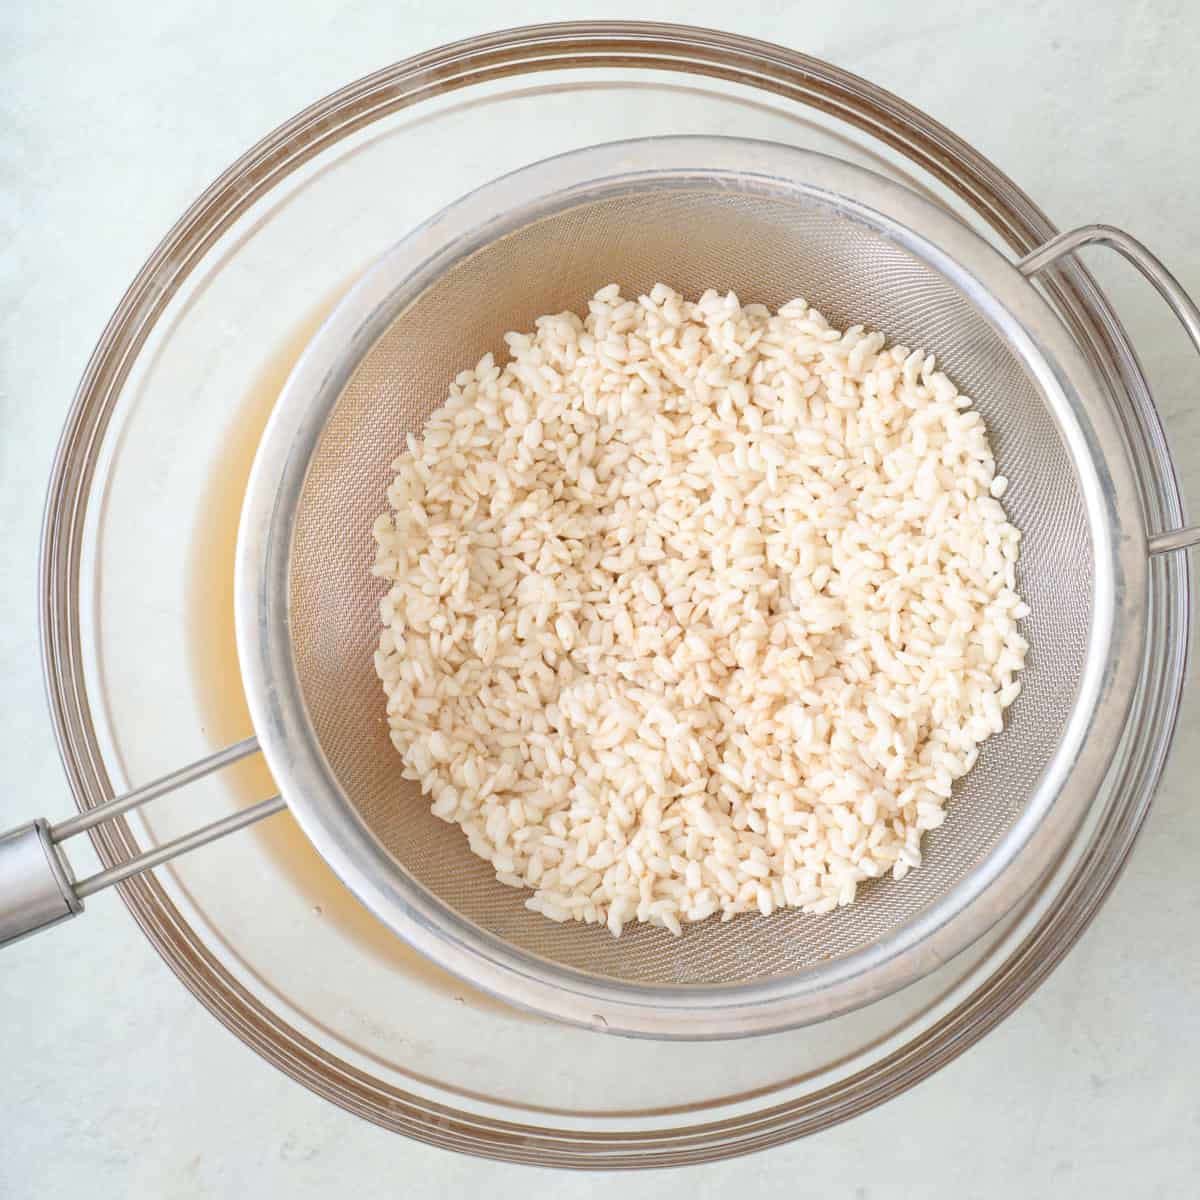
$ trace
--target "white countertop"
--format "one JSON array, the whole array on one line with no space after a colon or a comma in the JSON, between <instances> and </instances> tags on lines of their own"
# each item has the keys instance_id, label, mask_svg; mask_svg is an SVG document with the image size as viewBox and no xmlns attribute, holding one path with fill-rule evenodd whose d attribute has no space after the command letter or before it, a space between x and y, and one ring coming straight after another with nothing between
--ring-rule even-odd
<instances>
[{"instance_id":1,"label":"white countertop","mask_svg":"<svg viewBox=\"0 0 1200 1200\"><path fill-rule=\"evenodd\" d=\"M539 0L498 11L478 0L225 4L204 0L67 7L13 0L0 11L0 329L0 534L4 613L0 626L1 745L6 765L0 828L70 807L44 702L36 629L36 566L42 497L59 431L90 349L128 282L176 215L241 151L308 102L389 61L494 26L599 15L691 21L783 42L871 78L945 122L1013 176L1061 226L1099 220L1126 227L1157 251L1195 295L1200 295L1199 9L1183 0L989 3L967 16L959 2L823 4L650 0L618 9ZM203 1010L156 956L115 895L96 898L85 918L5 952L0 969L0 1196L17 1200L287 1196L295 1200L488 1193L500 1197L684 1196L975 1197L1182 1197L1195 1194L1200 1158L1200 876L1200 788L1200 681L1194 668L1182 723L1164 783L1128 869L1099 918L1045 987L1012 1019L940 1074L898 1100L825 1134L771 1152L710 1167L612 1178L532 1170L461 1158L381 1131L320 1100L261 1061ZM1150 289L1119 263L1089 259L1125 320L1156 392L1194 515L1200 510L1200 365Z\"/></svg>"}]
</instances>

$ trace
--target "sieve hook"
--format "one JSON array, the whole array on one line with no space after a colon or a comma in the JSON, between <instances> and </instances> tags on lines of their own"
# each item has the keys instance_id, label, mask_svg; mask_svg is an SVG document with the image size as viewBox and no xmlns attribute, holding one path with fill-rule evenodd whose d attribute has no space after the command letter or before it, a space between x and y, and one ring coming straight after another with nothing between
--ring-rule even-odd
<instances>
[{"instance_id":1,"label":"sieve hook","mask_svg":"<svg viewBox=\"0 0 1200 1200\"><path fill-rule=\"evenodd\" d=\"M0 947L82 912L86 897L282 810L286 803L278 794L77 882L61 845L68 839L206 776L258 751L258 740L252 736L134 790L53 825L40 818L0 835Z\"/></svg>"},{"instance_id":2,"label":"sieve hook","mask_svg":"<svg viewBox=\"0 0 1200 1200\"><path fill-rule=\"evenodd\" d=\"M1056 236L1018 261L1015 266L1026 278L1031 278L1059 259L1086 245L1101 244L1115 250L1134 266L1157 290L1182 325L1196 350L1200 354L1200 309L1170 271L1146 246L1119 228L1102 224L1094 224L1080 227ZM1151 535L1148 539L1148 551L1154 555L1200 545L1200 524Z\"/></svg>"}]
</instances>

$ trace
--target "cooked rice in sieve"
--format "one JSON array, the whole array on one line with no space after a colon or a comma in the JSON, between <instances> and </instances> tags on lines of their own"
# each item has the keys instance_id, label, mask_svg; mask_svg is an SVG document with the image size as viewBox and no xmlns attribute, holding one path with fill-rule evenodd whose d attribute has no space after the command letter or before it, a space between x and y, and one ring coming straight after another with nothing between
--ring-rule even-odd
<instances>
[{"instance_id":1,"label":"cooked rice in sieve","mask_svg":"<svg viewBox=\"0 0 1200 1200\"><path fill-rule=\"evenodd\" d=\"M447 400L396 461L388 511L375 522L376 574L388 580L376 667L384 686L392 740L441 819L458 823L501 882L533 891L526 905L552 919L604 922L615 935L633 919L681 931L681 922L791 906L816 914L853 902L860 881L920 866L922 833L942 824L954 781L965 774L1015 698L1027 645L1016 624L1028 612L1014 581L1020 538L998 500L1004 494L980 415L925 353L887 344L882 333L834 329L801 299L773 312L709 290L694 304L662 284L633 301L612 284L595 294L585 320L570 312L538 318L534 333L506 335L511 362L500 368L489 355L454 380Z\"/></svg>"}]
</instances>

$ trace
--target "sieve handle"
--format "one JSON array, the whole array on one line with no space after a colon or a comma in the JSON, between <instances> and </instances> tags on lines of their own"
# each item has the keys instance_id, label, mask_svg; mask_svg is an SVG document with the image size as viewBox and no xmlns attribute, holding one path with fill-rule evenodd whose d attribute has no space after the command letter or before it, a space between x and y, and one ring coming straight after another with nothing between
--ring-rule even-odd
<instances>
[{"instance_id":1,"label":"sieve handle","mask_svg":"<svg viewBox=\"0 0 1200 1200\"><path fill-rule=\"evenodd\" d=\"M1059 259L1086 245L1101 244L1115 250L1134 266L1157 290L1184 328L1196 350L1200 353L1200 309L1170 271L1146 246L1119 228L1101 224L1080 227L1056 236L1014 264L1025 277L1031 278ZM1164 532L1148 537L1148 547L1151 555L1180 550L1200 544L1200 524Z\"/></svg>"},{"instance_id":2,"label":"sieve handle","mask_svg":"<svg viewBox=\"0 0 1200 1200\"><path fill-rule=\"evenodd\" d=\"M42 818L0 835L0 948L82 912L86 897L284 809L285 803L278 794L77 882L62 845L68 839L257 752L258 742L253 736L141 787L52 826Z\"/></svg>"}]
</instances>

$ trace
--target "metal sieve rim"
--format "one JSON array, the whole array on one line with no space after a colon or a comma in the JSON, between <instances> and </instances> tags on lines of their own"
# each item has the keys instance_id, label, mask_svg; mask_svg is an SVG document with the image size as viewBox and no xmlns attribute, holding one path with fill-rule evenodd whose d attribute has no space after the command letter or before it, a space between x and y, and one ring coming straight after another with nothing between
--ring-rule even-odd
<instances>
[{"instance_id":1,"label":"metal sieve rim","mask_svg":"<svg viewBox=\"0 0 1200 1200\"><path fill-rule=\"evenodd\" d=\"M1113 415L1085 403L1102 388L1052 309L1008 260L960 222L908 190L859 167L797 148L736 138L671 137L612 143L545 160L492 182L454 203L384 256L327 320L297 364L280 397L260 447L243 507L235 588L239 654L252 717L269 764L298 822L344 883L384 922L438 964L508 1001L566 1021L634 1035L709 1039L775 1031L846 1012L908 985L973 942L1031 889L1072 837L1109 767L1131 698L1144 639L1147 572L1145 532L1121 519L1137 509L1137 487ZM785 193L827 206L846 219L867 223L935 268L976 304L1036 378L1072 455L1085 500L1096 571L1088 660L1064 738L1025 811L982 865L920 915L874 944L792 977L732 985L649 985L618 982L559 965L518 949L465 920L407 876L360 822L319 748L300 692L288 625L288 587L292 531L305 474L330 411L356 364L396 315L447 269L487 243L554 211L629 190L702 185Z\"/></svg>"}]
</instances>

